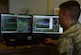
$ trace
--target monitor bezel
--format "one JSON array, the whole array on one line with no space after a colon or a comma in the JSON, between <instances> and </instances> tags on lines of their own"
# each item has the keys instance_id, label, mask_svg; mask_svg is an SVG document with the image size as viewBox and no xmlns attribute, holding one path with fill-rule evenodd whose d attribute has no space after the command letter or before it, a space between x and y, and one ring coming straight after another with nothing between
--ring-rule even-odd
<instances>
[{"instance_id":1,"label":"monitor bezel","mask_svg":"<svg viewBox=\"0 0 81 55\"><path fill-rule=\"evenodd\" d=\"M42 18L48 18L49 20L50 18L59 18L59 16L58 15L33 15L33 22L34 22L35 17L40 19L41 18L42 19ZM63 28L60 26L60 24L59 24L59 32L37 32L32 30L33 33L44 33L44 34L62 34L63 33ZM35 27L32 27L32 29ZM39 17L40 17L40 18ZM52 20L51 21L52 21ZM33 24L34 25L34 24Z\"/></svg>"},{"instance_id":2,"label":"monitor bezel","mask_svg":"<svg viewBox=\"0 0 81 55\"><path fill-rule=\"evenodd\" d=\"M2 16L6 16L15 17L18 19L18 17L27 18L25 19L30 18L32 22L32 15L21 14L17 14L5 13L1 13L0 15L2 20ZM32 27L31 28L31 32L18 32L18 30L14 31L2 31L2 27L1 28L1 33L32 33ZM2 21L1 20L1 25L2 25ZM32 24L30 25L32 26Z\"/></svg>"}]
</instances>

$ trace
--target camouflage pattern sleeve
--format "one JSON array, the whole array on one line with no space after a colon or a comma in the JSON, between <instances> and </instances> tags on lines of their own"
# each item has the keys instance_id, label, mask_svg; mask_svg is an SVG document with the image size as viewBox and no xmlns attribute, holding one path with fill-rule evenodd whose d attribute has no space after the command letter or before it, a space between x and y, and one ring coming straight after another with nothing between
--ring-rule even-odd
<instances>
[{"instance_id":1,"label":"camouflage pattern sleeve","mask_svg":"<svg viewBox=\"0 0 81 55\"><path fill-rule=\"evenodd\" d=\"M60 38L59 43L58 50L60 54L61 55L72 55L73 49L73 44L74 46L72 39L70 38Z\"/></svg>"},{"instance_id":2,"label":"camouflage pattern sleeve","mask_svg":"<svg viewBox=\"0 0 81 55\"><path fill-rule=\"evenodd\" d=\"M75 39L75 44L76 44L77 52L79 53L77 55L81 55L81 34L77 36L77 38ZM80 32L81 33L81 32Z\"/></svg>"}]
</instances>

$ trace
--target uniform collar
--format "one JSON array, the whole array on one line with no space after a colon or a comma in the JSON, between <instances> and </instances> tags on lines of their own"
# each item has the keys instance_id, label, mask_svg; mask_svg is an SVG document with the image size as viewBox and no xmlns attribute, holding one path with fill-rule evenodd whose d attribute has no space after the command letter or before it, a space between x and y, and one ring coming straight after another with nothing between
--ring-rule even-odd
<instances>
[{"instance_id":1,"label":"uniform collar","mask_svg":"<svg viewBox=\"0 0 81 55\"><path fill-rule=\"evenodd\" d=\"M77 31L78 30L77 26L79 26L77 25L81 23L77 22L73 24L72 25L72 26L65 31L64 32L62 36L65 36L71 34L69 33L73 33Z\"/></svg>"}]
</instances>

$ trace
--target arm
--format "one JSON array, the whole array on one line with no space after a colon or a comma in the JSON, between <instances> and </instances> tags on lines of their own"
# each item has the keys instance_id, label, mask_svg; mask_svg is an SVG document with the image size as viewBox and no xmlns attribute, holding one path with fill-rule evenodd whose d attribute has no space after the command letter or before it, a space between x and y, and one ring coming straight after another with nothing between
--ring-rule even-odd
<instances>
[{"instance_id":1,"label":"arm","mask_svg":"<svg viewBox=\"0 0 81 55\"><path fill-rule=\"evenodd\" d=\"M59 41L58 52L59 50L60 55L72 55L73 49L73 44L74 46L73 42L71 38L65 37L67 38L61 38Z\"/></svg>"},{"instance_id":2,"label":"arm","mask_svg":"<svg viewBox=\"0 0 81 55\"><path fill-rule=\"evenodd\" d=\"M74 52L78 54L76 55L81 55L81 34L79 35L78 35L75 42L76 46L74 46L78 49L76 50L78 51ZM77 53L77 52L78 52L79 53Z\"/></svg>"}]
</instances>

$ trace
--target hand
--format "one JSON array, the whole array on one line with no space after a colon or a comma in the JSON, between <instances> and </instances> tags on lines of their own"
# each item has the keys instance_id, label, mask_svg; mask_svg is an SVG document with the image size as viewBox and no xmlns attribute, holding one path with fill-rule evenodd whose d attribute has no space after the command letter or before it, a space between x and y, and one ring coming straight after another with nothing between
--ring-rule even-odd
<instances>
[{"instance_id":1,"label":"hand","mask_svg":"<svg viewBox=\"0 0 81 55\"><path fill-rule=\"evenodd\" d=\"M48 44L53 43L53 39L51 38L45 38L44 41L47 45Z\"/></svg>"}]
</instances>

